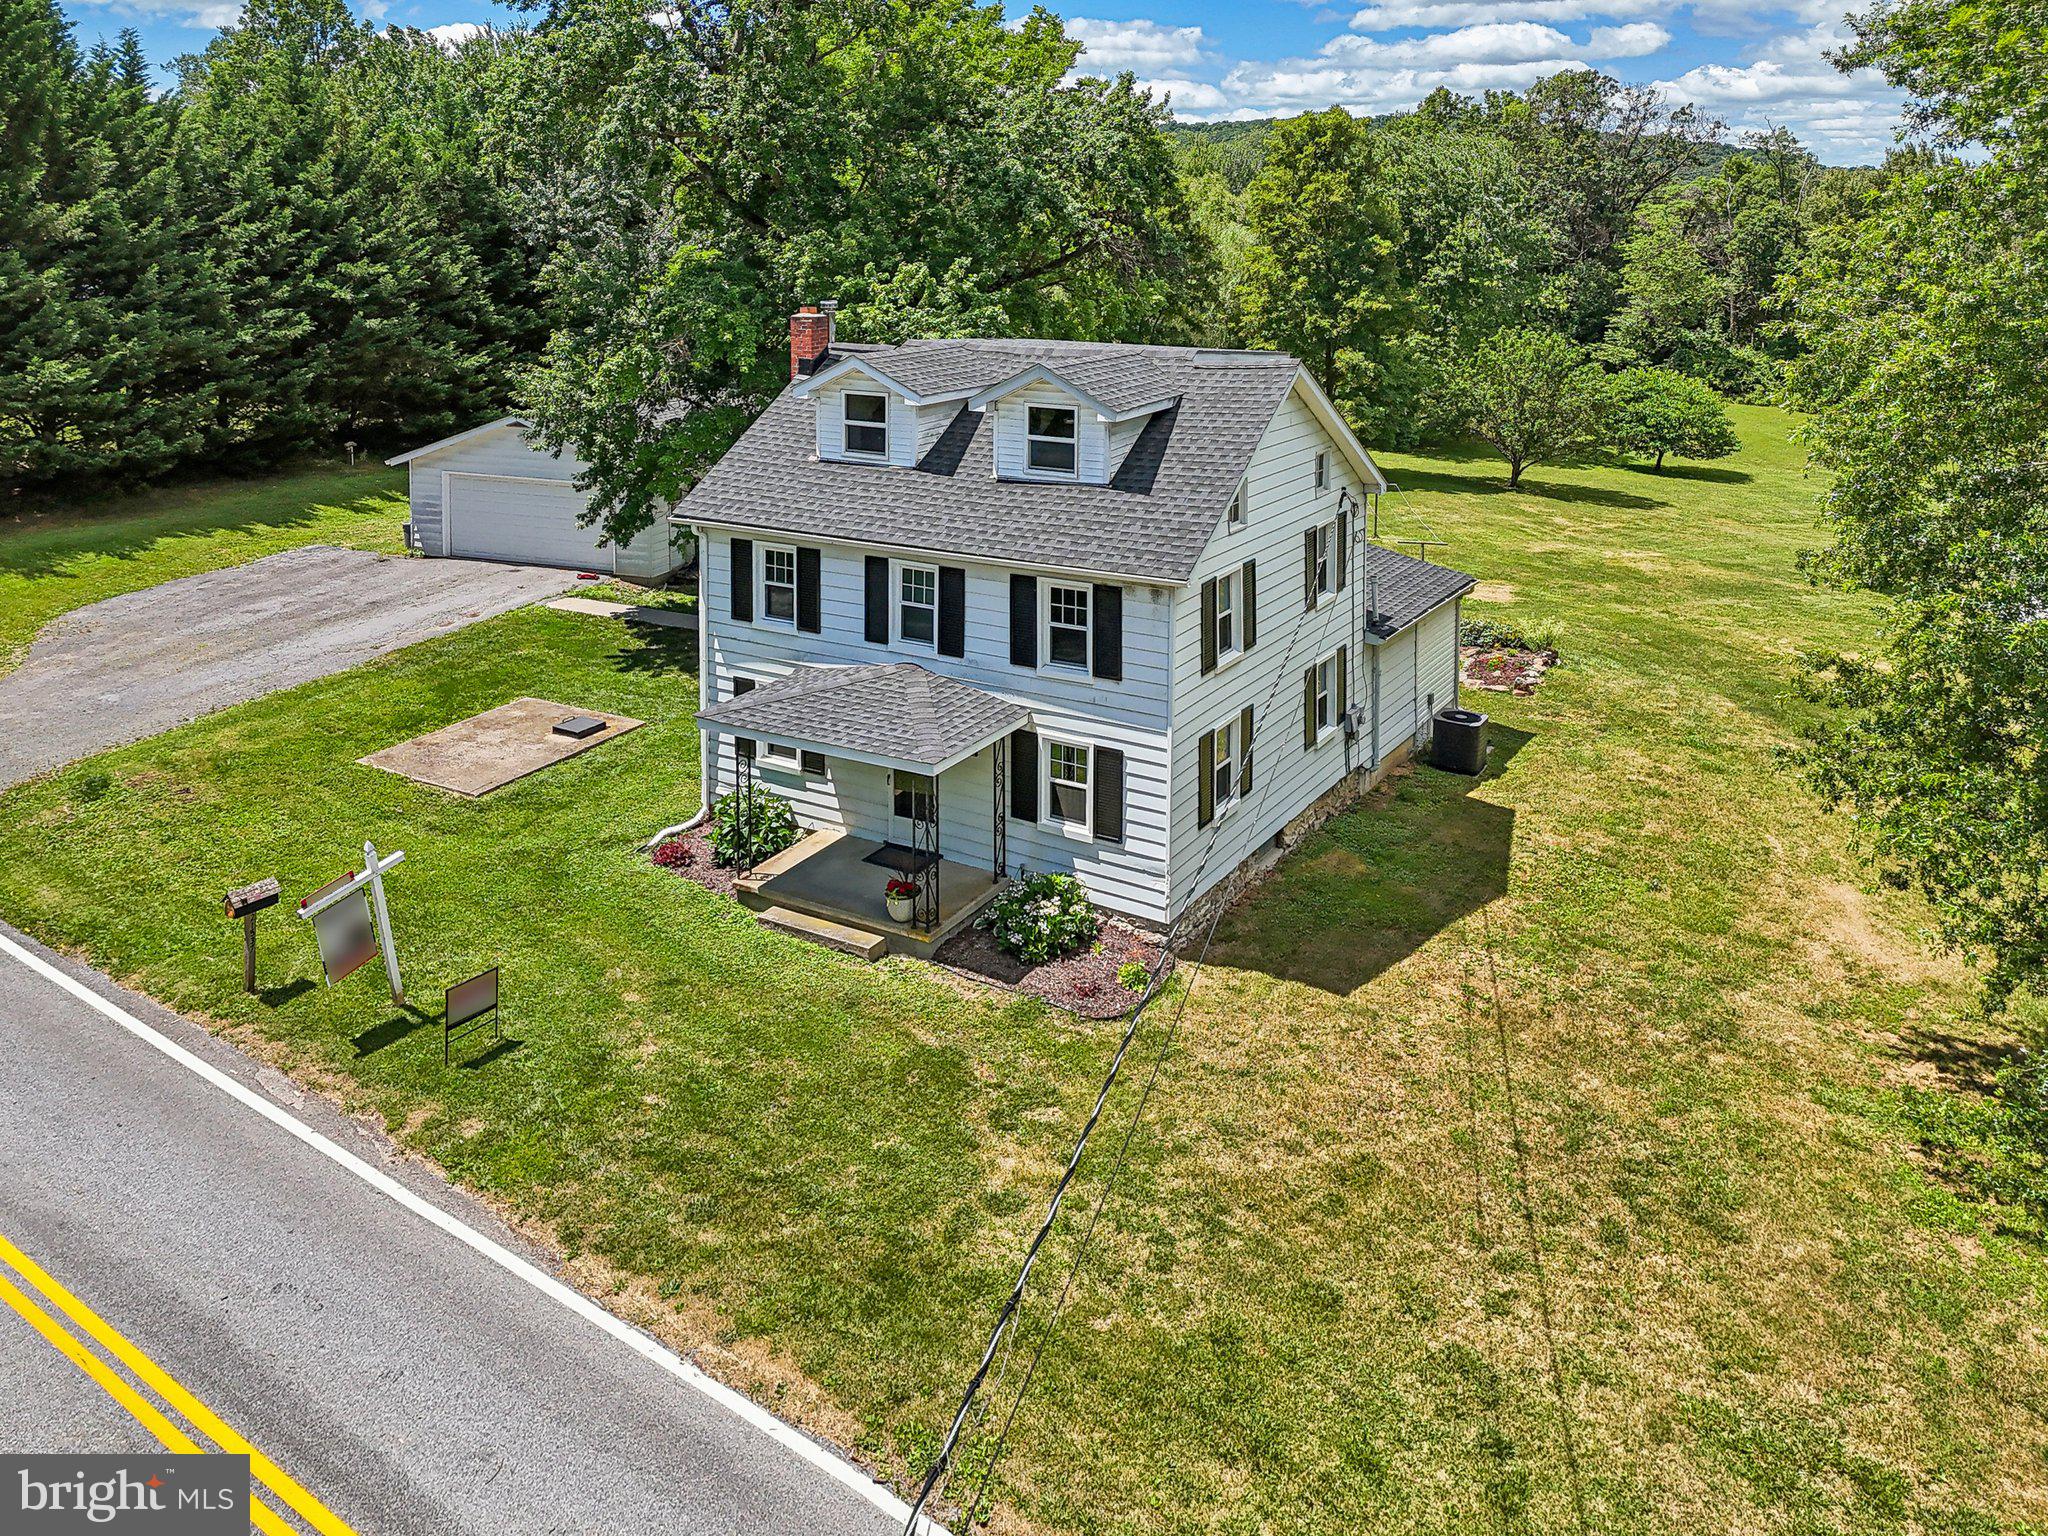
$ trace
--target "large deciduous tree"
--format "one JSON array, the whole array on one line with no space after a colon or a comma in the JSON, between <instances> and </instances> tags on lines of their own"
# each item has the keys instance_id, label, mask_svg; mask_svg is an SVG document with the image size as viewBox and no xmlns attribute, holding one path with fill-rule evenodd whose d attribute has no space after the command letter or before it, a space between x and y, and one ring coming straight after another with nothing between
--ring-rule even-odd
<instances>
[{"instance_id":1,"label":"large deciduous tree","mask_svg":"<svg viewBox=\"0 0 2048 1536\"><path fill-rule=\"evenodd\" d=\"M1817 691L1839 709L1811 746L1809 762L1824 790L1851 808L1885 870L1928 894L1949 939L1987 958L1994 997L2048 977L2048 370L2048 177L2048 81L2041 0L1907 0L1861 17L1846 66L1875 66L1914 96L1910 114L1938 153L1902 160L1859 218L1822 231L1791 290L1803 356L1791 369L1792 398L1813 413L1808 442L1833 481L1822 507L1834 541L1814 562L1820 576L1880 594L1887 607L1881 655L1815 657ZM1943 157L1969 145L1980 158Z\"/></svg>"},{"instance_id":2,"label":"large deciduous tree","mask_svg":"<svg viewBox=\"0 0 2048 1536\"><path fill-rule=\"evenodd\" d=\"M1604 399L1602 374L1575 342L1551 332L1523 328L1503 330L1479 342L1454 370L1448 385L1464 430L1493 448L1508 463L1508 488L1518 488L1525 469L1536 463L1566 464L1587 454L1598 445Z\"/></svg>"},{"instance_id":3,"label":"large deciduous tree","mask_svg":"<svg viewBox=\"0 0 2048 1536\"><path fill-rule=\"evenodd\" d=\"M1668 455L1697 460L1717 459L1734 453L1740 444L1720 396L1699 380L1666 369L1639 367L1620 371L1606 380L1603 426L1607 441L1623 456L1651 457L1660 471Z\"/></svg>"},{"instance_id":4,"label":"large deciduous tree","mask_svg":"<svg viewBox=\"0 0 2048 1536\"><path fill-rule=\"evenodd\" d=\"M1186 334L1198 245L1161 132L1163 113L1125 78L1066 82L1079 48L1041 11L1006 29L997 10L957 0L689 3L656 11L606 0L573 0L552 10L526 66L550 81L559 131L515 148L564 241L551 275L562 322L527 388L539 437L589 461L593 513L614 540L643 529L717 457L786 377L785 316L799 300L836 297L848 335L993 329L1060 336L1177 339Z\"/></svg>"},{"instance_id":5,"label":"large deciduous tree","mask_svg":"<svg viewBox=\"0 0 2048 1536\"><path fill-rule=\"evenodd\" d=\"M1252 237L1236 292L1240 329L1253 344L1287 350L1303 360L1327 388L1370 428L1388 377L1388 342L1409 320L1398 256L1401 232L1384 153L1372 126L1339 107L1290 119L1276 127L1267 141L1264 164L1244 193L1244 220Z\"/></svg>"}]
</instances>

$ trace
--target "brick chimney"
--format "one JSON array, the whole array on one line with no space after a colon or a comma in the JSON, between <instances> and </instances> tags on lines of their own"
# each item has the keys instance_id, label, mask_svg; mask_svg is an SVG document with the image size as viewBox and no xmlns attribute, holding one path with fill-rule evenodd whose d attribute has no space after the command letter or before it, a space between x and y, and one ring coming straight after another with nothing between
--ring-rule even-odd
<instances>
[{"instance_id":1,"label":"brick chimney","mask_svg":"<svg viewBox=\"0 0 2048 1536\"><path fill-rule=\"evenodd\" d=\"M816 372L829 353L833 337L835 304L828 303L824 305L805 303L790 319L790 345L791 379L796 380Z\"/></svg>"}]
</instances>

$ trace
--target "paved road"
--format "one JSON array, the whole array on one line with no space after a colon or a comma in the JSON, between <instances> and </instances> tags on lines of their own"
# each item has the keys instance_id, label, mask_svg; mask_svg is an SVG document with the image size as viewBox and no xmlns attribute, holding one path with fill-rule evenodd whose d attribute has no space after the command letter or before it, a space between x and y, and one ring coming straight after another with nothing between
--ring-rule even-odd
<instances>
[{"instance_id":1,"label":"paved road","mask_svg":"<svg viewBox=\"0 0 2048 1536\"><path fill-rule=\"evenodd\" d=\"M574 572L460 560L414 559L311 546L100 601L58 618L38 637L20 668L0 678L0 789L97 751L152 735L196 716L361 664L378 655L555 594L575 584Z\"/></svg>"},{"instance_id":2,"label":"paved road","mask_svg":"<svg viewBox=\"0 0 2048 1536\"><path fill-rule=\"evenodd\" d=\"M118 1026L0 949L0 1232L362 1535L799 1532L806 1536L879 1536L901 1528L884 1511L715 1402ZM0 1450L155 1450L136 1422L11 1311L0 1306ZM68 963L63 968L496 1241L535 1257L486 1212L392 1154L389 1145L177 1018Z\"/></svg>"}]
</instances>

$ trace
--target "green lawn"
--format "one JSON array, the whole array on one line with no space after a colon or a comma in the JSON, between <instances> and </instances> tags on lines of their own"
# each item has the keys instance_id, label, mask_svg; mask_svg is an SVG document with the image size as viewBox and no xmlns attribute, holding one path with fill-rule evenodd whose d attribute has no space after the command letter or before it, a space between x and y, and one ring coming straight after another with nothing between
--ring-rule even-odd
<instances>
[{"instance_id":1,"label":"green lawn","mask_svg":"<svg viewBox=\"0 0 2048 1536\"><path fill-rule=\"evenodd\" d=\"M400 551L406 510L403 473L366 459L356 466L324 465L252 480L195 483L98 500L58 510L0 517L0 672L13 667L44 624L66 611L115 595L313 543L389 551Z\"/></svg>"},{"instance_id":2,"label":"green lawn","mask_svg":"<svg viewBox=\"0 0 2048 1536\"><path fill-rule=\"evenodd\" d=\"M2048 1526L2048 1267L2038 1242L1933 1179L1890 1110L1901 1085L1970 1082L1998 1037L1969 1017L1967 978L1920 946L1921 912L1874 889L1776 753L1800 718L1792 660L1801 643L1857 641L1868 612L1796 577L1813 495L1775 413L1748 409L1740 459L1666 472L1538 469L1511 495L1492 461L1392 456L1386 533L1433 531L1488 587L1467 611L1554 623L1567 661L1530 700L1484 695L1502 750L1476 785L1422 769L1312 838L1222 928L1065 1321L1023 1408L998 1480L997 1529L1080 1532L2036 1532ZM580 615L527 609L0 795L0 910L329 1089L562 1246L584 1281L751 1392L908 1479L928 1457L1115 1039L1028 1002L985 999L910 961L870 968L761 931L733 907L641 862L634 842L695 804L694 640ZM302 923L277 913L264 926L263 998L244 999L220 891L264 873L298 893L352 864L366 835L409 854L391 887L415 1008L394 1014L370 970L326 991ZM353 764L358 755L523 693L638 715L647 728L473 804ZM432 1012L446 980L503 960L513 1050L476 1068L443 1071ZM1022 1334L1033 1343L1072 1245L1071 1224L1050 1252ZM1077 1217L1099 1188L1099 1159L1075 1193Z\"/></svg>"}]
</instances>

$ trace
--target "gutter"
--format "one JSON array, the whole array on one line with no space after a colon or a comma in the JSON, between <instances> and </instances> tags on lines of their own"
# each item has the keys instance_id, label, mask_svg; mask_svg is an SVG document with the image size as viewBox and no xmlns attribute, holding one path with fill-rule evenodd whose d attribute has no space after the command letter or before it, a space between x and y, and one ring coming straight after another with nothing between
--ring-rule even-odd
<instances>
[{"instance_id":1,"label":"gutter","mask_svg":"<svg viewBox=\"0 0 2048 1536\"><path fill-rule=\"evenodd\" d=\"M711 759L705 748L709 733L700 728L700 809L684 822L663 828L642 845L642 852L649 852L664 841L692 830L704 823L711 811ZM707 680L708 658L706 607L703 596L704 588L703 557L704 543L701 528L670 515L669 522L690 528L697 541L699 556L698 581L699 693L701 710Z\"/></svg>"}]
</instances>

